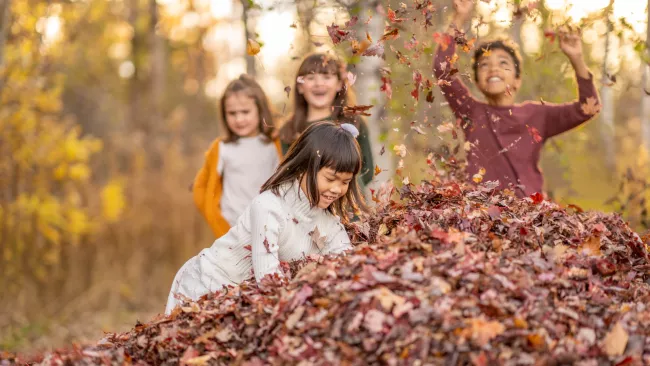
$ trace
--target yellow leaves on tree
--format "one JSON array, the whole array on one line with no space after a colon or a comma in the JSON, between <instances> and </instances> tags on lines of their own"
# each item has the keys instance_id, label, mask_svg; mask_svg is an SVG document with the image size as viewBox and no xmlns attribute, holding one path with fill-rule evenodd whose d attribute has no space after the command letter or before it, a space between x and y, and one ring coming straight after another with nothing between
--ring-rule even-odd
<instances>
[{"instance_id":1,"label":"yellow leaves on tree","mask_svg":"<svg viewBox=\"0 0 650 366\"><path fill-rule=\"evenodd\" d=\"M104 187L101 192L102 210L103 216L107 221L112 222L116 221L120 217L124 210L126 205L123 185L120 181L113 180Z\"/></svg>"}]
</instances>

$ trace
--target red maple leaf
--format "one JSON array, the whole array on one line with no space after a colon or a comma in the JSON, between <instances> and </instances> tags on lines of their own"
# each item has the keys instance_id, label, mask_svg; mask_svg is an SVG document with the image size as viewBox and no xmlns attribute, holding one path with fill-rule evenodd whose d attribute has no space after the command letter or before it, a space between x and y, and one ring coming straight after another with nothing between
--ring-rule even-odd
<instances>
[{"instance_id":1,"label":"red maple leaf","mask_svg":"<svg viewBox=\"0 0 650 366\"><path fill-rule=\"evenodd\" d=\"M530 197L532 200L534 204L538 204L544 201L544 197L541 193L537 192L535 193L530 195Z\"/></svg>"}]
</instances>

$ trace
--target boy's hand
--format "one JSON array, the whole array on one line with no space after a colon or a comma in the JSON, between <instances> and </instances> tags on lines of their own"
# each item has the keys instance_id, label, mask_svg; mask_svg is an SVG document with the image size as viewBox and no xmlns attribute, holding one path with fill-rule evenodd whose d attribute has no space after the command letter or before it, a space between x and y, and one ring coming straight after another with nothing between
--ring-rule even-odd
<instances>
[{"instance_id":1,"label":"boy's hand","mask_svg":"<svg viewBox=\"0 0 650 366\"><path fill-rule=\"evenodd\" d=\"M560 49L569 59L578 76L585 79L590 79L590 74L583 57L582 39L579 32L564 28L558 32Z\"/></svg>"},{"instance_id":2,"label":"boy's hand","mask_svg":"<svg viewBox=\"0 0 650 366\"><path fill-rule=\"evenodd\" d=\"M560 48L565 55L574 61L582 58L583 53L582 42L581 37L579 33L574 31L570 31L563 29L558 32L559 38L559 42Z\"/></svg>"},{"instance_id":3,"label":"boy's hand","mask_svg":"<svg viewBox=\"0 0 650 366\"><path fill-rule=\"evenodd\" d=\"M453 7L455 11L454 17L454 21L453 21L458 28L462 27L464 23L468 20L473 9L475 0L453 0Z\"/></svg>"},{"instance_id":4,"label":"boy's hand","mask_svg":"<svg viewBox=\"0 0 650 366\"><path fill-rule=\"evenodd\" d=\"M458 16L464 16L465 18L469 18L469 16L474 6L474 0L454 0L453 3L453 7Z\"/></svg>"}]
</instances>

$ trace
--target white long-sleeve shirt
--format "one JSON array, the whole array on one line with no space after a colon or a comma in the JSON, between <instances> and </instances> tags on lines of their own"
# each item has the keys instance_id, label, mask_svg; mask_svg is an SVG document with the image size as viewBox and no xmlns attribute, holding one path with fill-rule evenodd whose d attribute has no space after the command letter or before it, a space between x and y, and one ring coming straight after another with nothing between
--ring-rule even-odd
<instances>
[{"instance_id":1,"label":"white long-sleeve shirt","mask_svg":"<svg viewBox=\"0 0 650 366\"><path fill-rule=\"evenodd\" d=\"M184 264L175 276L165 311L168 315L179 302L173 295L178 293L195 300L207 293L217 291L228 285L235 285L254 277L259 282L265 275L276 272L280 274L280 261L296 260L308 255L338 253L351 248L350 240L339 218L325 210L317 207L311 208L307 198L296 181L281 187L279 197L270 191L259 194L246 209L229 232L214 242L212 246L203 250ZM317 227L322 239L315 242L312 234Z\"/></svg>"},{"instance_id":2,"label":"white long-sleeve shirt","mask_svg":"<svg viewBox=\"0 0 650 366\"><path fill-rule=\"evenodd\" d=\"M237 141L228 143L221 141L219 147L219 157L216 168L218 173L222 178L223 191L220 202L221 213L230 226L235 226L238 218L255 197L259 194L260 188L274 172L279 163L279 159L277 149L274 143L265 141L264 136L262 134L252 137L241 137Z\"/></svg>"}]
</instances>

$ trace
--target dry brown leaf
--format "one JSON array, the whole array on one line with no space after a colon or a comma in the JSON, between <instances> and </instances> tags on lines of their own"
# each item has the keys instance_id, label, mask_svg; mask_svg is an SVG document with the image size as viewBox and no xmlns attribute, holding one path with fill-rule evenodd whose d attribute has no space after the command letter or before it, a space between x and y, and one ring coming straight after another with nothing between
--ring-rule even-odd
<instances>
[{"instance_id":1,"label":"dry brown leaf","mask_svg":"<svg viewBox=\"0 0 650 366\"><path fill-rule=\"evenodd\" d=\"M612 356L619 356L623 354L627 345L629 337L628 333L619 321L610 331L605 337L603 347L607 355Z\"/></svg>"}]
</instances>

